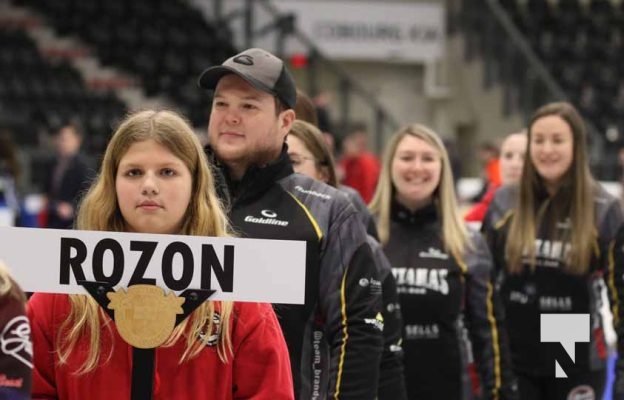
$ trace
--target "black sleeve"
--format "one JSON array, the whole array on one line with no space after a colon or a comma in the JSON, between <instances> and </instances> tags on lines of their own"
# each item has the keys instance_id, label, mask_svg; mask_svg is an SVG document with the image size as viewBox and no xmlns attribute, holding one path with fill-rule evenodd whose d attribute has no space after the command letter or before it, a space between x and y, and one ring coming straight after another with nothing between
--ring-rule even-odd
<instances>
[{"instance_id":1,"label":"black sleeve","mask_svg":"<svg viewBox=\"0 0 624 400\"><path fill-rule=\"evenodd\" d=\"M503 278L506 260L505 262L506 234L506 226L513 214L513 211L508 211L504 216L500 217L496 220L489 219L487 215L481 228L481 232L486 243L492 259L492 279L498 291Z\"/></svg>"},{"instance_id":2,"label":"black sleeve","mask_svg":"<svg viewBox=\"0 0 624 400\"><path fill-rule=\"evenodd\" d=\"M369 243L373 252L381 280L382 288L383 309L382 314L384 322L383 336L384 340L384 347L381 359L378 395L378 400L407 400L407 395L404 374L402 340L403 321L394 277L391 271L391 265L378 242L369 237Z\"/></svg>"},{"instance_id":3,"label":"black sleeve","mask_svg":"<svg viewBox=\"0 0 624 400\"><path fill-rule=\"evenodd\" d=\"M504 315L500 300L492 282L492 259L486 244L482 237L476 232L472 234L473 248L468 250L465 261L468 271L466 281L466 320L475 358L479 372L483 391L483 399L518 399L516 380L511 368L511 359L507 335L504 326Z\"/></svg>"},{"instance_id":4,"label":"black sleeve","mask_svg":"<svg viewBox=\"0 0 624 400\"><path fill-rule=\"evenodd\" d=\"M347 210L332 226L326 240L326 245L321 260L320 282L325 282L320 289L321 308L326 318L326 328L330 349L330 361L329 398L336 399L371 400L376 397L379 375L379 365L383 347L383 339L382 298L381 293L373 292L370 285L363 285L362 282L380 281L370 246L368 245L365 232L352 207Z\"/></svg>"},{"instance_id":5,"label":"black sleeve","mask_svg":"<svg viewBox=\"0 0 624 400\"><path fill-rule=\"evenodd\" d=\"M613 398L617 400L624 399L624 324L622 323L624 316L624 306L621 301L624 297L624 225L618 232L615 238L611 241L608 249L607 258L606 280L610 302L614 328L617 339L617 359L615 367L615 376L613 388Z\"/></svg>"}]
</instances>

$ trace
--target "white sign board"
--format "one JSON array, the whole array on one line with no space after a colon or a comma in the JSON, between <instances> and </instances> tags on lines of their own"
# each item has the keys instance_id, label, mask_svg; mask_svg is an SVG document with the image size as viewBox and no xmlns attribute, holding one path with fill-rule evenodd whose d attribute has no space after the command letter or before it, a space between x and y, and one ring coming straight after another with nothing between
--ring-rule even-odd
<instances>
[{"instance_id":1,"label":"white sign board","mask_svg":"<svg viewBox=\"0 0 624 400\"><path fill-rule=\"evenodd\" d=\"M15 215L13 210L7 207L4 207L0 206L0 227L9 227L14 225L14 223Z\"/></svg>"},{"instance_id":2,"label":"white sign board","mask_svg":"<svg viewBox=\"0 0 624 400\"><path fill-rule=\"evenodd\" d=\"M154 284L177 295L187 289L212 289L217 291L210 299L297 304L303 304L305 289L305 262L306 242L297 241L145 234L130 233L0 227L0 258L9 268L13 277L24 290L30 292L75 293L87 293L77 280L106 282L118 288L136 284Z\"/></svg>"},{"instance_id":3,"label":"white sign board","mask_svg":"<svg viewBox=\"0 0 624 400\"><path fill-rule=\"evenodd\" d=\"M442 2L432 3L422 3L355 1L313 1L277 0L272 3L282 12L290 12L295 13L297 28L314 42L327 57L338 59L369 60L415 62L422 62L439 59L444 55L445 43L445 9Z\"/></svg>"}]
</instances>

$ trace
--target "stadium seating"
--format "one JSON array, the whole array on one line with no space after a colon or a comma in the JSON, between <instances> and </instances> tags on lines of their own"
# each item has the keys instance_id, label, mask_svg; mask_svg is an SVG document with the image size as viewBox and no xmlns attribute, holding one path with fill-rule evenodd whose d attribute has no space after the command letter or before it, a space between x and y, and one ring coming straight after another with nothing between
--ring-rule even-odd
<instances>
[{"instance_id":1,"label":"stadium seating","mask_svg":"<svg viewBox=\"0 0 624 400\"><path fill-rule=\"evenodd\" d=\"M39 143L40 132L54 132L60 124L71 119L79 120L83 124L88 136L86 142L87 152L99 152L103 147L110 132L110 124L125 112L125 105L111 92L96 92L88 90L80 74L68 62L61 59L54 60L44 57L37 48L33 40L21 29L12 27L0 26L0 126L13 133L17 143L23 146L36 147Z\"/></svg>"},{"instance_id":2,"label":"stadium seating","mask_svg":"<svg viewBox=\"0 0 624 400\"><path fill-rule=\"evenodd\" d=\"M603 134L610 127L624 128L624 114L621 110L622 100L621 86L624 81L624 43L623 14L624 2L619 8L611 0L593 0L589 1L569 0L560 0L556 2L545 0L500 0L500 4L505 8L517 28L523 33L537 54L551 73L558 81L569 97ZM620 131L618 141L620 145L624 144L624 131Z\"/></svg>"},{"instance_id":3,"label":"stadium seating","mask_svg":"<svg viewBox=\"0 0 624 400\"><path fill-rule=\"evenodd\" d=\"M56 1L38 0L23 0L23 4L34 7L47 17L58 33L78 36L93 46L102 62L127 71L139 77L146 96L165 95L178 104L194 125L200 126L206 124L209 105L208 96L203 96L197 87L196 80L202 70L236 53L230 42L231 34L224 26L217 29L209 24L200 12L184 2L167 0L60 0Z\"/></svg>"}]
</instances>

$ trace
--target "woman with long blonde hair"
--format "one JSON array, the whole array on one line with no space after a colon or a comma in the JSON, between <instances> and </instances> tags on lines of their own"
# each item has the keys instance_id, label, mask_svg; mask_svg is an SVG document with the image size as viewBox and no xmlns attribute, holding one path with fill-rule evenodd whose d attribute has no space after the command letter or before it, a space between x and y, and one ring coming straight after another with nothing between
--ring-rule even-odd
<instances>
[{"instance_id":1,"label":"woman with long blonde hair","mask_svg":"<svg viewBox=\"0 0 624 400\"><path fill-rule=\"evenodd\" d=\"M212 174L198 139L184 119L171 111L143 111L131 115L121 123L108 144L99 174L79 208L76 226L82 230L155 233L208 236L226 236L230 234L228 222L215 193ZM240 399L291 399L293 392L288 353L280 328L271 306L266 304L207 301L176 327L166 342L155 350L154 399L186 399L207 398ZM46 397L69 399L88 399L130 398L131 347L121 339L115 324L101 309L94 299L85 295L38 294L29 299L29 313L33 327L35 362L33 398Z\"/></svg>"},{"instance_id":2,"label":"woman with long blonde hair","mask_svg":"<svg viewBox=\"0 0 624 400\"><path fill-rule=\"evenodd\" d=\"M409 399L515 399L514 380L510 373L508 354L504 333L501 329L500 309L490 278L492 263L486 244L478 233L467 230L458 212L450 163L443 141L435 132L423 125L413 124L400 129L388 143L385 151L378 187L369 208L377 219L380 239L393 270L405 327L404 331L405 375Z\"/></svg>"},{"instance_id":3,"label":"woman with long blonde hair","mask_svg":"<svg viewBox=\"0 0 624 400\"><path fill-rule=\"evenodd\" d=\"M605 384L605 371L607 352L600 309L601 303L602 274L607 271L606 260L607 245L622 224L622 212L617 199L606 192L593 178L590 172L587 150L587 135L582 117L570 103L554 102L543 106L534 113L528 125L528 146L527 156L513 202L502 208L509 210L496 221L483 227L493 255L501 284L501 296L505 309L514 369L518 377L521 398L535 400L581 397L591 399L601 399ZM540 341L543 314L589 314L589 342L576 343L576 354L573 363L567 361L559 345ZM568 379L556 379L555 363L567 374ZM612 295L616 290L610 285Z\"/></svg>"}]
</instances>

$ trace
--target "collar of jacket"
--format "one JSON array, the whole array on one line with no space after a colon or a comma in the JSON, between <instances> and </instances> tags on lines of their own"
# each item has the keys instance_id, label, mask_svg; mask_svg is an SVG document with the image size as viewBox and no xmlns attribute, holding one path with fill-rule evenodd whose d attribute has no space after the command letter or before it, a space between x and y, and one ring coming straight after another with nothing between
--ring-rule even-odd
<instances>
[{"instance_id":1,"label":"collar of jacket","mask_svg":"<svg viewBox=\"0 0 624 400\"><path fill-rule=\"evenodd\" d=\"M391 207L391 218L396 221L408 225L420 225L432 223L438 221L438 213L436 204L434 202L422 208L415 211L412 211L402 205L393 199Z\"/></svg>"},{"instance_id":2,"label":"collar of jacket","mask_svg":"<svg viewBox=\"0 0 624 400\"><path fill-rule=\"evenodd\" d=\"M237 205L251 201L261 196L271 187L273 183L281 179L294 173L290 159L287 152L287 147L285 142L277 159L270 163L263 166L251 166L245 173L241 180L235 181L230 179L228 168L225 164L219 161L214 152L208 145L205 149L207 156L217 168L220 176L215 179L217 184L222 183L222 188L224 193L218 193L220 197L225 198L231 208Z\"/></svg>"}]
</instances>

